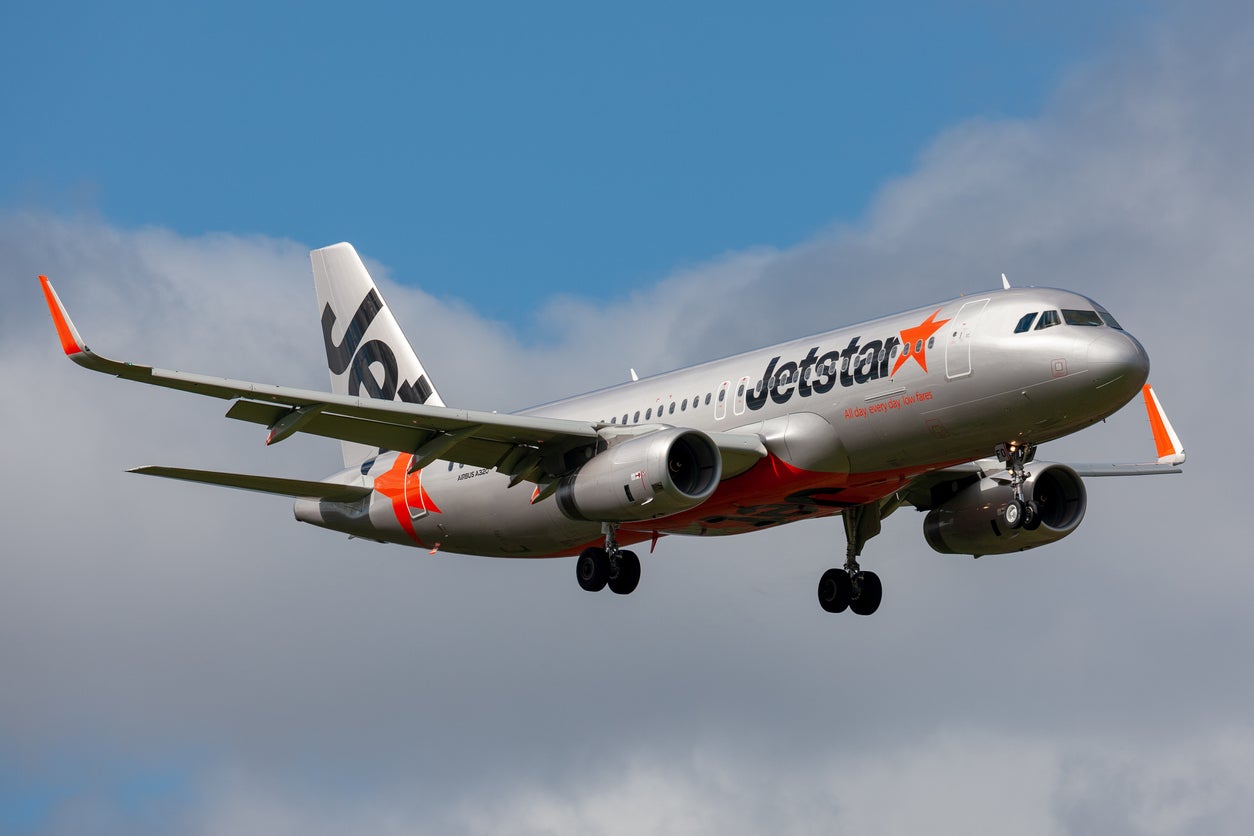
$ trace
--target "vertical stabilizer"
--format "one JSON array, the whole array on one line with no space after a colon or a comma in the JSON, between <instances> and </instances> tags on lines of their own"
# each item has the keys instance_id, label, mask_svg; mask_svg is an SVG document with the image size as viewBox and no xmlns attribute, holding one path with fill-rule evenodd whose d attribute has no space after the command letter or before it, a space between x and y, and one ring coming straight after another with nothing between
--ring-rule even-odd
<instances>
[{"instance_id":1,"label":"vertical stabilizer","mask_svg":"<svg viewBox=\"0 0 1254 836\"><path fill-rule=\"evenodd\" d=\"M440 406L444 404L354 248L347 242L311 251L311 257L327 361L333 393ZM345 467L358 465L376 452L372 447L346 441L342 443Z\"/></svg>"}]
</instances>

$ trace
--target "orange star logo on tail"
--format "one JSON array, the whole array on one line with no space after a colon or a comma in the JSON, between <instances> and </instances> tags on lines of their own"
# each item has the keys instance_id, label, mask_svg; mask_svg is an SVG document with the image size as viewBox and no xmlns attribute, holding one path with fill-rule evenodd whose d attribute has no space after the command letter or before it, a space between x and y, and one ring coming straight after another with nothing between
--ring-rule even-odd
<instances>
[{"instance_id":1,"label":"orange star logo on tail","mask_svg":"<svg viewBox=\"0 0 1254 836\"><path fill-rule=\"evenodd\" d=\"M921 324L913 328L904 329L899 334L904 347L903 353L899 356L892 370L892 375L896 375L899 369L905 364L908 359L914 359L926 374L928 370L926 360L927 342L940 328L951 320L936 321L936 317L940 312L939 308Z\"/></svg>"}]
</instances>

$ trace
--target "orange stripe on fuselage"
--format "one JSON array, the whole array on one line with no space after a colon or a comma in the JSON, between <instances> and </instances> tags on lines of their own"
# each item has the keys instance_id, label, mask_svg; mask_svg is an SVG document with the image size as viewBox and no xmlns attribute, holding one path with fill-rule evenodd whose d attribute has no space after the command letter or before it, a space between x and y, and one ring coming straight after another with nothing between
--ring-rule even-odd
<instances>
[{"instance_id":1,"label":"orange stripe on fuselage","mask_svg":"<svg viewBox=\"0 0 1254 836\"><path fill-rule=\"evenodd\" d=\"M654 533L705 536L736 534L796 521L834 516L845 508L880 500L903 488L913 478L929 471L959 464L966 460L868 473L850 474L815 472L797 468L770 454L747 472L724 481L710 499L690 511L636 525L625 523L619 528L617 539L621 546L652 540ZM573 549L556 552L553 556L575 555L585 547L602 545L599 539Z\"/></svg>"},{"instance_id":2,"label":"orange stripe on fuselage","mask_svg":"<svg viewBox=\"0 0 1254 836\"><path fill-rule=\"evenodd\" d=\"M63 349L67 356L79 353L83 350L74 337L73 332L63 314L57 299L52 290L49 280L46 276L40 275L39 280Z\"/></svg>"}]
</instances>

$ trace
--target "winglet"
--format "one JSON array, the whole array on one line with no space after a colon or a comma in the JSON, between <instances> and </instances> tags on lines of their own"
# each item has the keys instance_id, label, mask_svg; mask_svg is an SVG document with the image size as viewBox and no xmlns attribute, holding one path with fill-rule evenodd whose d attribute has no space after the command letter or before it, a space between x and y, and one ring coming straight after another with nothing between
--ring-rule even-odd
<instances>
[{"instance_id":1,"label":"winglet","mask_svg":"<svg viewBox=\"0 0 1254 836\"><path fill-rule=\"evenodd\" d=\"M39 280L65 354L72 357L87 350L77 330L47 277L40 274Z\"/></svg>"},{"instance_id":2,"label":"winglet","mask_svg":"<svg viewBox=\"0 0 1254 836\"><path fill-rule=\"evenodd\" d=\"M1155 392L1149 384L1145 384L1142 390L1160 464L1179 465L1186 461L1186 453L1179 438L1167 417Z\"/></svg>"}]
</instances>

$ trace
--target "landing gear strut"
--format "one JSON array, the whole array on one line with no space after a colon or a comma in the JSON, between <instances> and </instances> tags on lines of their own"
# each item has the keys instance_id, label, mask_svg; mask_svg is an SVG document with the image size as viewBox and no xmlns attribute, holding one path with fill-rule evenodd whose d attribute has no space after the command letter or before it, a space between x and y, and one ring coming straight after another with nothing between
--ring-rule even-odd
<instances>
[{"instance_id":1,"label":"landing gear strut","mask_svg":"<svg viewBox=\"0 0 1254 836\"><path fill-rule=\"evenodd\" d=\"M882 585L878 575L872 572L862 571L857 560L867 540L879 533L881 516L878 502L845 509L842 514L847 541L846 563L842 568L830 568L821 577L818 588L818 596L821 607L827 612L838 613L848 609L859 615L871 615L878 609L882 599Z\"/></svg>"},{"instance_id":2,"label":"landing gear strut","mask_svg":"<svg viewBox=\"0 0 1254 836\"><path fill-rule=\"evenodd\" d=\"M1010 442L997 445L996 454L999 461L1004 462L1011 476L1012 497L1001 514L1005 525L1012 530L1022 527L1032 531L1040 525L1040 512L1036 503L1027 499L1023 487L1026 480L1031 474L1025 471L1024 466L1034 458L1035 446L1025 442Z\"/></svg>"},{"instance_id":3,"label":"landing gear strut","mask_svg":"<svg viewBox=\"0 0 1254 836\"><path fill-rule=\"evenodd\" d=\"M641 571L639 558L634 552L620 549L615 538L616 526L607 523L602 525L605 535L605 548L593 547L582 550L576 564L576 573L580 588L592 592L600 591L608 585L611 591L624 596L635 590L639 582Z\"/></svg>"}]
</instances>

